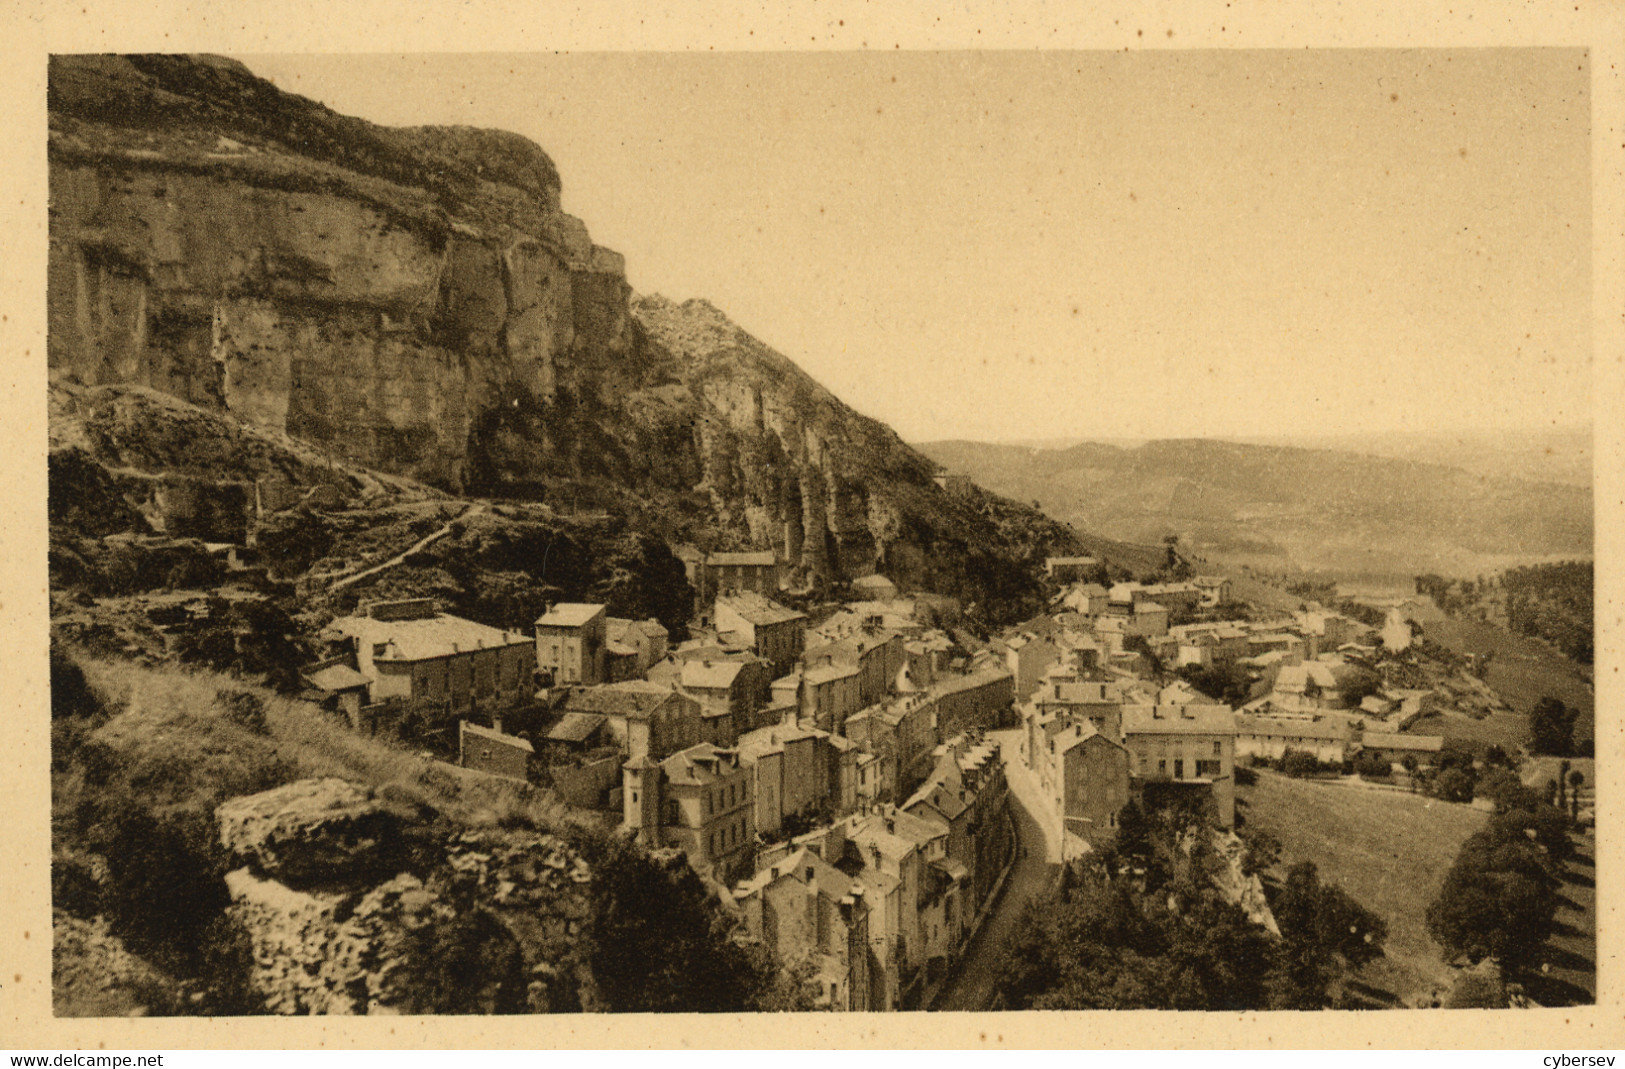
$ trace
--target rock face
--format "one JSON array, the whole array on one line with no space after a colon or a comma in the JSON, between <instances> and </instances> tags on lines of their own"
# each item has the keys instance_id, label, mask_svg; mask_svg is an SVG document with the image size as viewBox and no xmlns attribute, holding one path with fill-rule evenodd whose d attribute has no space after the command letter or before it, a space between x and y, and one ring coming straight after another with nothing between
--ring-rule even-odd
<instances>
[{"instance_id":1,"label":"rock face","mask_svg":"<svg viewBox=\"0 0 1625 1069\"><path fill-rule=\"evenodd\" d=\"M305 780L223 803L216 811L222 842L248 864L225 875L232 919L248 934L253 960L249 982L271 1012L282 1014L493 1013L568 1011L593 1008L592 982L582 932L592 915L590 868L572 849L553 835L524 831L464 831L418 843L410 858L398 849L401 831L366 790L341 779ZM400 861L401 871L381 866L385 859Z\"/></svg>"},{"instance_id":2,"label":"rock face","mask_svg":"<svg viewBox=\"0 0 1625 1069\"><path fill-rule=\"evenodd\" d=\"M106 390L148 389L241 423L244 439L291 440L344 464L421 480L447 491L532 499L631 515L666 539L712 548L773 547L805 581L838 581L882 570L909 588L941 591L981 605L1007 592L1032 612L1035 566L1046 553L1078 551L1069 533L1032 512L977 492L950 496L931 481L937 468L881 424L862 417L703 301L631 300L620 256L593 244L582 222L562 213L558 174L542 149L512 134L461 128L384 129L277 90L232 61L171 56L66 56L50 61L49 362L54 382L81 398L72 412L137 409ZM241 473L215 471L209 478L258 487L269 478L304 486L320 481L318 466L285 463L272 473L245 455ZM174 464L152 456L134 470L163 474ZM108 466L103 439L89 453Z\"/></svg>"},{"instance_id":3,"label":"rock face","mask_svg":"<svg viewBox=\"0 0 1625 1069\"><path fill-rule=\"evenodd\" d=\"M342 779L300 780L269 791L230 800L216 809L221 844L234 854L252 860L257 869L286 883L301 885L316 881L367 875L384 860L385 849L396 838L395 818L372 799L366 790Z\"/></svg>"},{"instance_id":4,"label":"rock face","mask_svg":"<svg viewBox=\"0 0 1625 1069\"><path fill-rule=\"evenodd\" d=\"M465 478L469 434L483 412L517 398L547 400L575 368L591 367L625 350L628 339L624 267L619 256L592 244L582 223L559 212L557 173L540 149L508 134L458 130L385 131L279 92L239 66L169 57L61 57L51 62L50 366L86 384L135 383L231 412L252 426L293 434L356 462L458 489Z\"/></svg>"}]
</instances>

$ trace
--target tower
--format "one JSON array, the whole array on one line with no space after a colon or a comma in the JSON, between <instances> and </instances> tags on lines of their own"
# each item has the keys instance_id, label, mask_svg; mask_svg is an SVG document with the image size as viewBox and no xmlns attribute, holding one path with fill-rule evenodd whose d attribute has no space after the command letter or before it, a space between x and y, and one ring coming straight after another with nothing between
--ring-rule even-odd
<instances>
[{"instance_id":1,"label":"tower","mask_svg":"<svg viewBox=\"0 0 1625 1069\"><path fill-rule=\"evenodd\" d=\"M623 828L635 830L638 841L648 846L659 846L659 821L662 772L660 765L644 754L627 761L623 766Z\"/></svg>"}]
</instances>

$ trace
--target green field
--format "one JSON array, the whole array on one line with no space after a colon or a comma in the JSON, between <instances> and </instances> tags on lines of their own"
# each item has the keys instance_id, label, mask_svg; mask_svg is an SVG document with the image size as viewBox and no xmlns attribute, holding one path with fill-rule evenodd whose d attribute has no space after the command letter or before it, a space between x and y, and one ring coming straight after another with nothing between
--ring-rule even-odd
<instances>
[{"instance_id":1,"label":"green field","mask_svg":"<svg viewBox=\"0 0 1625 1069\"><path fill-rule=\"evenodd\" d=\"M1282 844L1282 868L1303 860L1314 862L1323 881L1336 884L1364 906L1383 917L1389 928L1385 957L1363 968L1356 977L1373 1003L1424 1005L1447 992L1453 979L1426 927L1425 912L1464 840L1486 822L1483 811L1400 792L1371 790L1295 779L1261 770L1256 785L1238 790L1239 809L1249 825L1272 833Z\"/></svg>"}]
</instances>

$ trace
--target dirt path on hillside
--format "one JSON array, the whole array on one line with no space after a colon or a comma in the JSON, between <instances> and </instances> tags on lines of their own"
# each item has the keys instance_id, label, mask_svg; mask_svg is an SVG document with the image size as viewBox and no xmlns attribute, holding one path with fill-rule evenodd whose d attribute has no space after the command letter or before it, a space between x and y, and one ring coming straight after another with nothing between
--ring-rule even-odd
<instances>
[{"instance_id":1,"label":"dirt path on hillside","mask_svg":"<svg viewBox=\"0 0 1625 1069\"><path fill-rule=\"evenodd\" d=\"M407 558L449 534L456 523L468 517L483 512L486 506L482 504L470 504L453 519L392 558L336 580L328 586L327 593L332 594L369 577L404 563Z\"/></svg>"}]
</instances>

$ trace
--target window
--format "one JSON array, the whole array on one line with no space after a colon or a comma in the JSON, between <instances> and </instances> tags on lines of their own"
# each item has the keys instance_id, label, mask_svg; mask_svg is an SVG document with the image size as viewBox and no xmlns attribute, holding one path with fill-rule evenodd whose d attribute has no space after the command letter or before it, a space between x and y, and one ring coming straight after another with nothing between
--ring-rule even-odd
<instances>
[{"instance_id":1,"label":"window","mask_svg":"<svg viewBox=\"0 0 1625 1069\"><path fill-rule=\"evenodd\" d=\"M1179 779L1184 778L1184 759L1175 759L1174 764L1174 778Z\"/></svg>"},{"instance_id":2,"label":"window","mask_svg":"<svg viewBox=\"0 0 1625 1069\"><path fill-rule=\"evenodd\" d=\"M1215 758L1218 758L1222 756L1222 744L1220 740L1214 740L1212 744L1212 753Z\"/></svg>"},{"instance_id":3,"label":"window","mask_svg":"<svg viewBox=\"0 0 1625 1069\"><path fill-rule=\"evenodd\" d=\"M1167 763L1166 759L1159 759L1157 763L1158 767L1157 770L1159 774L1165 774L1167 770Z\"/></svg>"}]
</instances>

